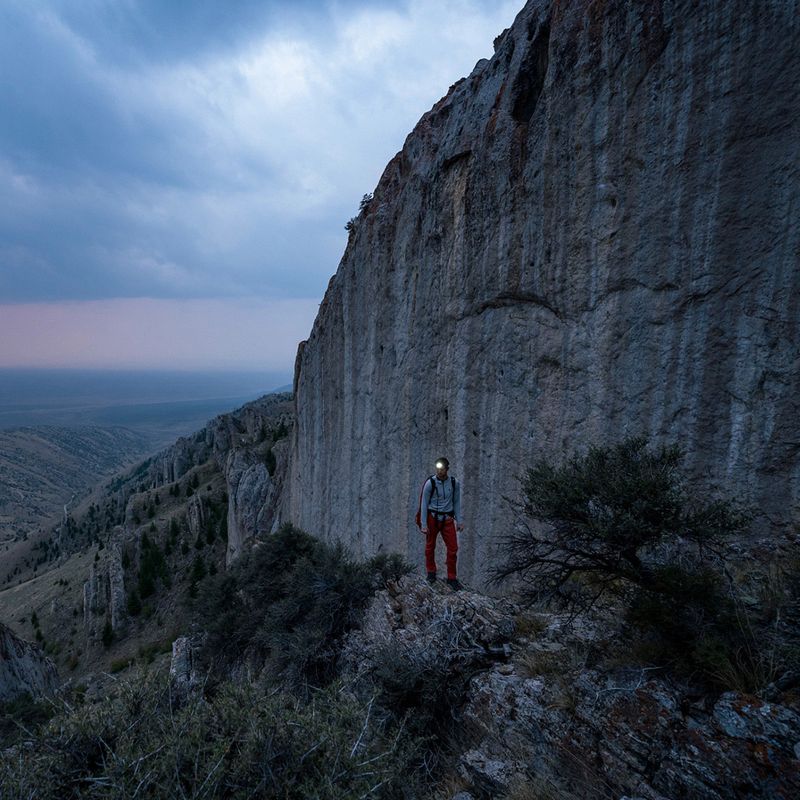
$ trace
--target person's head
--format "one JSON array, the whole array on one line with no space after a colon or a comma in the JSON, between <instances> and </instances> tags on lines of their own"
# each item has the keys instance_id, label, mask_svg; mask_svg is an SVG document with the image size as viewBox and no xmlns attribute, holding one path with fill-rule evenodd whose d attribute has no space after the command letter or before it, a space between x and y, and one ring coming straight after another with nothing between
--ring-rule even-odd
<instances>
[{"instance_id":1,"label":"person's head","mask_svg":"<svg viewBox=\"0 0 800 800\"><path fill-rule=\"evenodd\" d=\"M436 460L435 464L436 470L436 476L441 480L443 480L447 477L449 468L449 460L445 457L441 457Z\"/></svg>"}]
</instances>

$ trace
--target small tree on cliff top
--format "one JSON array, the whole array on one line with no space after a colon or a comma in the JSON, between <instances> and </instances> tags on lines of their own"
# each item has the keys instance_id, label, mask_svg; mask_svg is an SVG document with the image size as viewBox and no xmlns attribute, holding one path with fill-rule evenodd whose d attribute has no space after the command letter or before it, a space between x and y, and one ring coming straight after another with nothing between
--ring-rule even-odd
<instances>
[{"instance_id":1,"label":"small tree on cliff top","mask_svg":"<svg viewBox=\"0 0 800 800\"><path fill-rule=\"evenodd\" d=\"M523 496L515 528L501 540L505 559L492 573L496 583L515 576L520 582L522 593L529 600L556 599L575 611L591 607L607 593L626 594L637 591L672 598L683 604L713 603L715 596L709 562L727 536L745 531L750 518L727 500L700 501L690 495L680 473L681 450L675 446L649 449L644 438L631 438L609 448L591 447L585 456L574 456L560 467L542 460L528 470L522 482Z\"/></svg>"}]
</instances>

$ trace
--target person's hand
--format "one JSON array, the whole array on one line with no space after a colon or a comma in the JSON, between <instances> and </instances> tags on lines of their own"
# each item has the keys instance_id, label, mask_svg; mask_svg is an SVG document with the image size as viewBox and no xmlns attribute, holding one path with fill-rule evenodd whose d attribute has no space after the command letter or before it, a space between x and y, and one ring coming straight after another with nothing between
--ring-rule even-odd
<instances>
[{"instance_id":1,"label":"person's hand","mask_svg":"<svg viewBox=\"0 0 800 800\"><path fill-rule=\"evenodd\" d=\"M458 523L457 528L458 531L460 532L464 530L464 526L463 523Z\"/></svg>"},{"instance_id":2,"label":"person's hand","mask_svg":"<svg viewBox=\"0 0 800 800\"><path fill-rule=\"evenodd\" d=\"M425 535L427 535L428 531L427 527L422 527L421 529L421 533Z\"/></svg>"}]
</instances>

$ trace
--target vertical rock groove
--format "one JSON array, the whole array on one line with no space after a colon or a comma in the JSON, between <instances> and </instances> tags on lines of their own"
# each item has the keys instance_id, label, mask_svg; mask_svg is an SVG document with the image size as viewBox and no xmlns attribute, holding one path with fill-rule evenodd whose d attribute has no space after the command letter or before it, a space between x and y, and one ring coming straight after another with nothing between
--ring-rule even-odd
<instances>
[{"instance_id":1,"label":"vertical rock groove","mask_svg":"<svg viewBox=\"0 0 800 800\"><path fill-rule=\"evenodd\" d=\"M530 122L536 108L538 100L543 88L549 60L550 25L549 21L540 25L536 33L531 36L533 40L526 57L517 76L513 92L514 102L512 112L512 116L518 123L526 125Z\"/></svg>"}]
</instances>

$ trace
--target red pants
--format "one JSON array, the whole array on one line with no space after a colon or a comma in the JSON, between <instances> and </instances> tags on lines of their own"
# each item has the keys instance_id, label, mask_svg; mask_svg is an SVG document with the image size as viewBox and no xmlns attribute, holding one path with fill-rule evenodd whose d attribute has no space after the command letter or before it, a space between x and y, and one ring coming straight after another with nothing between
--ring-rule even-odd
<instances>
[{"instance_id":1,"label":"red pants","mask_svg":"<svg viewBox=\"0 0 800 800\"><path fill-rule=\"evenodd\" d=\"M448 579L456 579L457 575L456 571L458 542L455 521L451 516L438 520L429 512L427 519L427 529L425 554L426 558L426 570L430 573L436 573L437 569L435 559L435 552L437 536L440 532L446 547L446 553L447 575Z\"/></svg>"}]
</instances>

